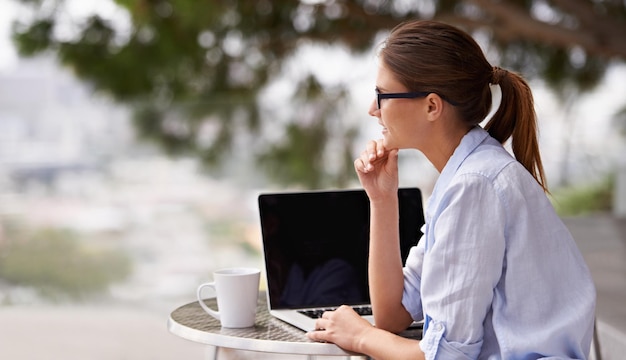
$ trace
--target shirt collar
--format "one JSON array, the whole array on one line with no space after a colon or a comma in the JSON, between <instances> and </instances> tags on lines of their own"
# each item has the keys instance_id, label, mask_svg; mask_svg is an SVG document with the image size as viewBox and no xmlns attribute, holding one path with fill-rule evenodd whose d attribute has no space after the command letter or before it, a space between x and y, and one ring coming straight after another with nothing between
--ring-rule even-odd
<instances>
[{"instance_id":1,"label":"shirt collar","mask_svg":"<svg viewBox=\"0 0 626 360\"><path fill-rule=\"evenodd\" d=\"M430 199L427 212L429 216L433 214L440 200L440 196L444 193L447 188L449 183L460 166L464 161L490 134L480 126L475 126L463 137L460 143L444 167L436 183Z\"/></svg>"}]
</instances>

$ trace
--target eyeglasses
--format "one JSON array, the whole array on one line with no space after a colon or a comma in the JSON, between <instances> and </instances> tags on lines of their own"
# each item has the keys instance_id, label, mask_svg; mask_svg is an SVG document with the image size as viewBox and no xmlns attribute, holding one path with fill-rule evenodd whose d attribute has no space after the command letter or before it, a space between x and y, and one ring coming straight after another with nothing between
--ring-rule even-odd
<instances>
[{"instance_id":1,"label":"eyeglasses","mask_svg":"<svg viewBox=\"0 0 626 360\"><path fill-rule=\"evenodd\" d=\"M394 99L401 98L410 99L429 96L430 92L414 92L392 93L380 93L378 89L375 89L377 109L381 109L381 99ZM446 97L440 95L440 97L452 105L457 106L460 104L450 100Z\"/></svg>"},{"instance_id":2,"label":"eyeglasses","mask_svg":"<svg viewBox=\"0 0 626 360\"><path fill-rule=\"evenodd\" d=\"M381 93L375 88L376 97L377 109L381 109L381 100L386 99L394 99L401 98L410 99L422 97L426 97L430 92L414 92L392 93Z\"/></svg>"}]
</instances>

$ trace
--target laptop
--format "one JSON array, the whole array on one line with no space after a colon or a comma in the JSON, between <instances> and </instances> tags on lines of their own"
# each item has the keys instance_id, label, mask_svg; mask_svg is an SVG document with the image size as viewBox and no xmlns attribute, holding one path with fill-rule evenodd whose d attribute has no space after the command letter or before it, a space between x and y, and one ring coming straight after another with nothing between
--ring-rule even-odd
<instances>
[{"instance_id":1,"label":"laptop","mask_svg":"<svg viewBox=\"0 0 626 360\"><path fill-rule=\"evenodd\" d=\"M271 315L305 331L315 330L315 320L325 311L334 309L343 304L352 306L357 312L373 323L369 297L367 265L369 245L369 201L364 190L344 190L268 193L260 194L258 198L267 284L267 302ZM422 234L420 229L424 223L421 191L417 188L400 188L398 192L399 198L399 223L401 256L404 263L411 247L416 245Z\"/></svg>"}]
</instances>

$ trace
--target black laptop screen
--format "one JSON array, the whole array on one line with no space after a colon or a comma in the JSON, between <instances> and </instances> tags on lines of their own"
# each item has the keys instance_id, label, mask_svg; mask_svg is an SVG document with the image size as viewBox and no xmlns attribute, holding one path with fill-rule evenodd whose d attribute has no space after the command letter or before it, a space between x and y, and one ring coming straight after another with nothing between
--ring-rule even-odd
<instances>
[{"instance_id":1,"label":"black laptop screen","mask_svg":"<svg viewBox=\"0 0 626 360\"><path fill-rule=\"evenodd\" d=\"M259 196L259 207L270 304L275 309L333 306L339 304L357 305L370 303L367 280L367 263L369 244L369 202L364 190L338 190L265 194ZM400 188L399 193L400 221L400 244L402 260L406 260L410 248L416 244L421 235L420 229L424 222L421 192L416 188Z\"/></svg>"}]
</instances>

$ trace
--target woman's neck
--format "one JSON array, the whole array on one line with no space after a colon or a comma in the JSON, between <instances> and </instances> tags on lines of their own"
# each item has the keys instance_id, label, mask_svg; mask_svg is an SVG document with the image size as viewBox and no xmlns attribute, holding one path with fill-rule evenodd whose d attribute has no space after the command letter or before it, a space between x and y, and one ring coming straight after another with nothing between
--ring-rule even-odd
<instances>
[{"instance_id":1,"label":"woman's neck","mask_svg":"<svg viewBox=\"0 0 626 360\"><path fill-rule=\"evenodd\" d=\"M422 151L440 174L451 157L463 138L471 128L463 127L455 127L457 128L440 129L440 131L436 131L432 139L431 146L423 151Z\"/></svg>"}]
</instances>

